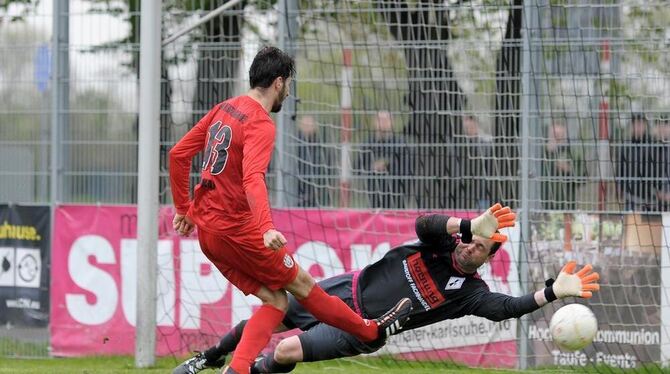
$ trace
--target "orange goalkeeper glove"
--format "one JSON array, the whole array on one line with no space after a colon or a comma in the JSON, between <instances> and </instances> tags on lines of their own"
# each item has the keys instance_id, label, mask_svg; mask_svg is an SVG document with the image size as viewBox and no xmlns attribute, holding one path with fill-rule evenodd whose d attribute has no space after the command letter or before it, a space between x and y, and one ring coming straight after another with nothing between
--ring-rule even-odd
<instances>
[{"instance_id":1,"label":"orange goalkeeper glove","mask_svg":"<svg viewBox=\"0 0 670 374\"><path fill-rule=\"evenodd\" d=\"M468 243L471 241L473 235L491 239L496 242L504 242L509 238L497 232L501 228L511 227L515 225L516 214L508 207L502 207L501 203L496 203L484 213L477 217L471 220L462 219L460 230L463 242Z\"/></svg>"},{"instance_id":2,"label":"orange goalkeeper glove","mask_svg":"<svg viewBox=\"0 0 670 374\"><path fill-rule=\"evenodd\" d=\"M546 301L552 301L556 299L560 299L571 296L585 298L591 298L593 291L599 291L599 284L595 282L599 281L599 273L593 271L592 265L587 264L575 274L576 261L570 261L562 268L556 280L551 284L549 279L545 293Z\"/></svg>"}]
</instances>

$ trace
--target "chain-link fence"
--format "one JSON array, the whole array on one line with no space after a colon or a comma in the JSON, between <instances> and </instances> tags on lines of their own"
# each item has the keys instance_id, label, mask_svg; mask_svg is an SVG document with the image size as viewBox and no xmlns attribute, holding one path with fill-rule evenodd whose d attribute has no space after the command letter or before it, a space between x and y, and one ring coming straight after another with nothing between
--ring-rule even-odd
<instances>
[{"instance_id":1,"label":"chain-link fence","mask_svg":"<svg viewBox=\"0 0 670 374\"><path fill-rule=\"evenodd\" d=\"M559 208L618 211L625 206L657 211L667 205L667 143L665 33L660 16L665 10L655 3L611 2L589 4L539 1L532 3L524 26L522 2L469 2L438 7L425 2L375 1L356 4L323 3L323 8L297 2L288 17L296 29L283 39L298 59L297 101L284 116L282 186L270 186L284 196L283 205L400 208L404 207L477 209L497 200L520 206L521 161L529 163L532 207L539 209ZM66 8L60 19L69 20L69 31L55 50L50 34L54 19L47 4L23 13L10 6L3 18L3 160L3 202L49 202L51 176L59 179L59 202L135 203L136 197L138 10L127 4L116 9L85 0L74 9ZM164 51L162 99L162 168L166 171L165 151L217 101L244 92L248 62L260 45L279 42L277 5L251 1L242 10L242 4L167 46ZM165 3L164 31L166 35L208 10L197 2ZM531 142L528 159L521 159L522 134ZM528 30L527 62L523 55L522 30ZM164 172L161 182L163 202L169 202ZM520 133L524 116L529 121L528 134ZM52 67L61 65L58 79L53 80ZM57 127L59 133L55 143L50 134ZM524 103L523 79L529 91ZM102 33L98 23L110 24ZM59 158L53 171L51 158Z\"/></svg>"}]
</instances>

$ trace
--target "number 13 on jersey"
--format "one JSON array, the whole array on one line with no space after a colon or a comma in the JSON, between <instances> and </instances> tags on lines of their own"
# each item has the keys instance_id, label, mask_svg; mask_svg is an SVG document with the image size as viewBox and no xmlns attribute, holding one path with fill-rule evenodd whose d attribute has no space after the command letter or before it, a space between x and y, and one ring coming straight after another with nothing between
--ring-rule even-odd
<instances>
[{"instance_id":1,"label":"number 13 on jersey","mask_svg":"<svg viewBox=\"0 0 670 374\"><path fill-rule=\"evenodd\" d=\"M231 127L227 125L223 125L221 121L218 121L209 127L207 141L202 168L203 171L209 168L212 175L219 175L225 168L228 156L228 149L231 143L232 137L232 131Z\"/></svg>"}]
</instances>

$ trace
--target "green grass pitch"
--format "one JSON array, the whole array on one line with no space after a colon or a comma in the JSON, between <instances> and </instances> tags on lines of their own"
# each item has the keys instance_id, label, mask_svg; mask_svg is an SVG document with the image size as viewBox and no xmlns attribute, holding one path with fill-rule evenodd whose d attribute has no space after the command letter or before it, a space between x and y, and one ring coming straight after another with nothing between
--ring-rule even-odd
<instances>
[{"instance_id":1,"label":"green grass pitch","mask_svg":"<svg viewBox=\"0 0 670 374\"><path fill-rule=\"evenodd\" d=\"M651 374L662 373L670 373L669 369L662 370L657 367L647 368L639 368L633 371L623 371L605 367L571 368L556 369L548 368L540 370L534 369L528 371L481 369L464 367L444 362L419 363L415 362L397 361L381 358L359 358L355 359L344 359L315 363L302 363L292 372L297 374L320 373L354 373L358 374L379 373L393 373L428 374L439 373L472 374L497 373L501 374L526 373L537 373L550 374L557 373L647 373ZM39 373L72 374L141 373L170 373L175 366L181 362L173 358L162 358L158 359L154 368L138 369L134 367L134 359L130 357L97 357L75 358L24 359L0 357L0 373ZM220 371L206 370L202 374L214 374Z\"/></svg>"},{"instance_id":2,"label":"green grass pitch","mask_svg":"<svg viewBox=\"0 0 670 374\"><path fill-rule=\"evenodd\" d=\"M139 373L169 373L180 362L172 358L160 358L153 369L134 369L134 359L130 357L89 357L85 358L22 359L0 358L0 373L49 373L66 374ZM379 359L357 359L355 360L336 360L325 362L300 364L293 372L298 374L317 373L414 373L421 374L444 373L517 373L516 371L502 370L498 371L479 369L460 368L454 365L443 363L422 363L402 362ZM218 373L218 371L208 370L203 374Z\"/></svg>"}]
</instances>

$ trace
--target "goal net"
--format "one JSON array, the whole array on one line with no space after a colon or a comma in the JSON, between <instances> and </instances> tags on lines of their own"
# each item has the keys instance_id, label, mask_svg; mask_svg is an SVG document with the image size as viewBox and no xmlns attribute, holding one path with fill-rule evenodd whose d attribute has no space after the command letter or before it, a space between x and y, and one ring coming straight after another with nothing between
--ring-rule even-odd
<instances>
[{"instance_id":1,"label":"goal net","mask_svg":"<svg viewBox=\"0 0 670 374\"><path fill-rule=\"evenodd\" d=\"M415 238L412 225L417 214L436 211L470 218L498 201L525 212L501 252L479 271L492 290L518 296L539 289L569 260L592 264L601 275L601 291L588 301L570 299L555 302L523 318L497 322L474 317L445 321L391 338L378 365L392 365L399 360L413 360L419 366L451 361L480 366L511 367L605 365L612 368L633 368L667 362L667 323L662 312L667 299L667 239L670 228L670 119L664 112L669 106L667 7L660 1L512 1L317 1L248 2L233 8L164 49L167 64L163 145L166 150L216 102L246 90L249 62L262 44L276 44L295 56L297 63L296 85L282 112L274 117L278 128L276 153L267 177L277 228L285 234L298 262L318 279L359 269L381 258L389 249ZM234 289L212 269L194 268L190 280L181 278L180 330L160 337L178 343L170 348L177 355L215 343L232 325L250 316L258 302ZM556 309L570 302L586 303L595 313L600 326L594 344L579 352L562 352L551 341L547 323ZM176 28L208 11L190 12L168 5L165 29ZM197 244L182 250L181 266L200 257ZM194 184L199 163L194 162Z\"/></svg>"}]
</instances>

